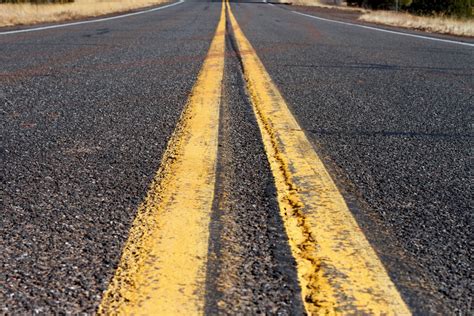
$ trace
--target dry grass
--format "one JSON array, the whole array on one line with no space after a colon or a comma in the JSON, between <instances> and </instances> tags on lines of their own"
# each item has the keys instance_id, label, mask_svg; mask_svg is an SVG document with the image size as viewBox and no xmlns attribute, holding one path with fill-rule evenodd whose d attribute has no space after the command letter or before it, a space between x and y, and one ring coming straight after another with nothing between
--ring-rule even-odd
<instances>
[{"instance_id":1,"label":"dry grass","mask_svg":"<svg viewBox=\"0 0 474 316\"><path fill-rule=\"evenodd\" d=\"M344 10L362 12L369 12L366 10L361 8L351 7L347 6L345 2L344 2L340 5L335 5L333 0L268 0L269 2L295 5L306 6L310 6L326 8Z\"/></svg>"},{"instance_id":2,"label":"dry grass","mask_svg":"<svg viewBox=\"0 0 474 316\"><path fill-rule=\"evenodd\" d=\"M371 11L359 17L359 20L376 23L426 31L438 33L474 37L474 19L458 19L446 17L439 17L417 16L406 13L399 13L387 11Z\"/></svg>"},{"instance_id":3,"label":"dry grass","mask_svg":"<svg viewBox=\"0 0 474 316\"><path fill-rule=\"evenodd\" d=\"M166 2L169 0L77 0L73 3L63 4L50 4L34 5L25 3L21 4L0 4L0 26L9 26L50 22L55 22L82 18L89 17L93 17L115 12L121 12Z\"/></svg>"},{"instance_id":4,"label":"dry grass","mask_svg":"<svg viewBox=\"0 0 474 316\"><path fill-rule=\"evenodd\" d=\"M358 19L362 21L420 30L436 33L455 35L461 36L474 37L474 19L459 19L447 17L440 17L418 16L405 13L398 13L391 11L375 11L352 7L348 7L345 3L341 5L334 5L334 0L270 0L268 1L279 3L285 3L294 5L311 6L358 12L363 13Z\"/></svg>"}]
</instances>

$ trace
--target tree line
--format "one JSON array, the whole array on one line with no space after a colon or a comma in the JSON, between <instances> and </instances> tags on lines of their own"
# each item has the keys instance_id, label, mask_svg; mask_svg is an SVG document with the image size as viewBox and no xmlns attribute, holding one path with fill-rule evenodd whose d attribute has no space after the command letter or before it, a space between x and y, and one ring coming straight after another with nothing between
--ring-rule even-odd
<instances>
[{"instance_id":1,"label":"tree line","mask_svg":"<svg viewBox=\"0 0 474 316\"><path fill-rule=\"evenodd\" d=\"M398 0L399 9L418 14L422 14L451 15L461 17L472 17L472 13L474 4L474 0ZM397 4L397 0L347 0L348 5L364 7L374 9L393 9Z\"/></svg>"}]
</instances>

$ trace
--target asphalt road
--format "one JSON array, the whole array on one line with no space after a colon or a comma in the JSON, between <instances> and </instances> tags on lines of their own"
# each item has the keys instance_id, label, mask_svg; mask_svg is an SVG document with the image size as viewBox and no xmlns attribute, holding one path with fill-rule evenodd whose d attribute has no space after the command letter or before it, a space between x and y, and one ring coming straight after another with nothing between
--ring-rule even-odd
<instances>
[{"instance_id":1,"label":"asphalt road","mask_svg":"<svg viewBox=\"0 0 474 316\"><path fill-rule=\"evenodd\" d=\"M0 308L6 314L40 313L94 313L116 267L137 208L144 198L204 60L219 19L221 2L189 1L173 7L121 19L27 33L0 35L0 75L2 192ZM293 13L291 7L247 2L230 4L241 27L339 187L368 239L406 302L415 314L468 314L472 312L472 211L471 166L474 51L472 47L382 32L313 19ZM212 217L206 287L206 313L255 314L302 314L303 310L295 266L279 216L272 176L247 94L237 53L228 33L221 111L216 196ZM319 13L300 7L296 10L315 15Z\"/></svg>"},{"instance_id":2,"label":"asphalt road","mask_svg":"<svg viewBox=\"0 0 474 316\"><path fill-rule=\"evenodd\" d=\"M187 3L176 7L124 19L53 30L0 37L2 112L2 170L2 244L1 269L6 281L1 287L2 307L10 313L29 311L48 314L54 312L94 312L117 264L138 204L144 198L148 186L158 167L169 137L172 133L206 55L219 18L220 8L216 3Z\"/></svg>"},{"instance_id":3,"label":"asphalt road","mask_svg":"<svg viewBox=\"0 0 474 316\"><path fill-rule=\"evenodd\" d=\"M472 192L469 181L471 164L469 159L472 148L473 67L474 48L363 29L309 18L292 13L286 6L271 7L261 4L234 4L237 19L302 126L339 181L340 188L346 191L347 198L354 201L353 210L365 232L379 253L406 300L417 312L450 314L459 311L465 314L472 306L472 253L469 245L472 235Z\"/></svg>"}]
</instances>

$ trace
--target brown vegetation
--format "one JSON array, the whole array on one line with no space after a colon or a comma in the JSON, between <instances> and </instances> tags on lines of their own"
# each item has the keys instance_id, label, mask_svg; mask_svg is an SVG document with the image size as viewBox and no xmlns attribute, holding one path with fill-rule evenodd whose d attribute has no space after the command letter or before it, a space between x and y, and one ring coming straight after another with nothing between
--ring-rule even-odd
<instances>
[{"instance_id":1,"label":"brown vegetation","mask_svg":"<svg viewBox=\"0 0 474 316\"><path fill-rule=\"evenodd\" d=\"M400 13L388 11L370 11L359 17L359 20L375 23L420 30L438 33L457 35L461 36L474 37L474 19L464 19L439 16L418 16L406 13Z\"/></svg>"},{"instance_id":2,"label":"brown vegetation","mask_svg":"<svg viewBox=\"0 0 474 316\"><path fill-rule=\"evenodd\" d=\"M76 0L75 2L62 4L44 4L36 5L28 3L14 4L0 4L0 26L8 26L54 22L83 18L88 17L93 17L116 12L122 12L153 5L169 1L167 0Z\"/></svg>"},{"instance_id":3,"label":"brown vegetation","mask_svg":"<svg viewBox=\"0 0 474 316\"><path fill-rule=\"evenodd\" d=\"M393 11L371 10L353 7L349 7L344 4L335 6L333 0L274 0L274 2L285 3L295 5L310 6L343 10L357 11L364 14L357 18L362 21L393 26L426 31L436 33L447 34L470 37L474 37L474 19L464 18L459 18L444 16L420 16L407 13L398 13Z\"/></svg>"},{"instance_id":4,"label":"brown vegetation","mask_svg":"<svg viewBox=\"0 0 474 316\"><path fill-rule=\"evenodd\" d=\"M302 6L310 6L326 8L336 8L341 10L345 10L361 12L366 12L367 10L361 8L351 7L347 6L346 4L341 1L341 5L334 5L335 2L332 0L267 0L270 2L275 3L288 4Z\"/></svg>"}]
</instances>

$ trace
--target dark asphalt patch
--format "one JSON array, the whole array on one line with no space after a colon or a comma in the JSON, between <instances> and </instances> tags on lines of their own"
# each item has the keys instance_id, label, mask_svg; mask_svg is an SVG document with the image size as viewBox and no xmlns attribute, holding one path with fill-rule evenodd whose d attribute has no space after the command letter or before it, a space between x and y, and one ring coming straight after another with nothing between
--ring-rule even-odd
<instances>
[{"instance_id":1,"label":"dark asphalt patch","mask_svg":"<svg viewBox=\"0 0 474 316\"><path fill-rule=\"evenodd\" d=\"M247 315L264 314L292 315L302 314L304 310L296 272L296 264L291 254L284 228L279 212L273 180L252 108L247 96L239 62L229 43L227 50L223 104L221 110L221 121L219 147L218 183L216 191L216 198L211 227L210 252L208 267L206 314L243 314Z\"/></svg>"}]
</instances>

